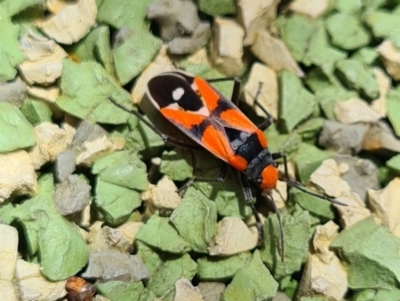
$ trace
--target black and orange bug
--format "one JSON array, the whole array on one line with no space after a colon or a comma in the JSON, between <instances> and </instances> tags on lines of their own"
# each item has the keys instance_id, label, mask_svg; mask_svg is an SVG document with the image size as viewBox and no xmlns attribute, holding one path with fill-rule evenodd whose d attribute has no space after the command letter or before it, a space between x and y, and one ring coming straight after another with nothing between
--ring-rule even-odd
<instances>
[{"instance_id":1,"label":"black and orange bug","mask_svg":"<svg viewBox=\"0 0 400 301\"><path fill-rule=\"evenodd\" d=\"M266 121L258 127L244 115L234 103L240 96L240 81L235 79L231 102L209 83L220 79L208 81L181 71L168 71L151 78L147 85L147 96L153 104L167 120L199 145L207 150L215 156L241 172L245 178L256 184L270 200L277 214L280 230L280 253L283 261L284 253L284 243L282 226L280 216L272 196L271 191L276 188L278 179L284 181L289 185L307 193L340 205L346 205L328 196L319 194L308 190L296 181L289 178L287 168L287 159L284 153L271 153L268 148L267 140L263 132L273 122L273 118L265 111L268 117ZM131 112L162 137L163 141L182 147L188 147L186 142L164 134L141 116L138 112L129 110L112 100L113 103L123 109ZM258 225L261 224L249 187L244 187L245 197L255 216ZM279 175L277 159L282 159L284 164L284 175Z\"/></svg>"}]
</instances>

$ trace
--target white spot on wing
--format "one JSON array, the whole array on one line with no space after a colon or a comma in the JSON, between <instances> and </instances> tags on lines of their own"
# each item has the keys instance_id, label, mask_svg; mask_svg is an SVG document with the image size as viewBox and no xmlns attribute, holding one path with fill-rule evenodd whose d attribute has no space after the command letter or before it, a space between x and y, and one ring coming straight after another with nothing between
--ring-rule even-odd
<instances>
[{"instance_id":1,"label":"white spot on wing","mask_svg":"<svg viewBox=\"0 0 400 301\"><path fill-rule=\"evenodd\" d=\"M172 92L172 96L173 100L177 102L178 101L181 99L185 92L183 88L181 87L179 87L175 89Z\"/></svg>"}]
</instances>

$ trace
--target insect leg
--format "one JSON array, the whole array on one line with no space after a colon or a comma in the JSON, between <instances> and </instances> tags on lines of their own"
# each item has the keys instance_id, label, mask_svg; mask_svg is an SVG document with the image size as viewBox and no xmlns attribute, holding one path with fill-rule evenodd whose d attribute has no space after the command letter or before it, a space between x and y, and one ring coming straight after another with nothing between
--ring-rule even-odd
<instances>
[{"instance_id":1,"label":"insect leg","mask_svg":"<svg viewBox=\"0 0 400 301\"><path fill-rule=\"evenodd\" d=\"M259 239L258 237L259 244L262 244L263 240L263 225L259 215L259 213L255 207L253 200L253 196L251 190L250 184L247 177L242 173L241 172L241 177L243 193L245 197L245 200L247 204L251 209L255 218L256 222L256 226L258 231Z\"/></svg>"},{"instance_id":2,"label":"insect leg","mask_svg":"<svg viewBox=\"0 0 400 301\"><path fill-rule=\"evenodd\" d=\"M284 246L284 233L281 218L279 211L273 198L271 193L269 192L268 191L265 195L269 201L270 201L277 216L278 223L279 229L279 252L281 257L281 261L284 262L285 247Z\"/></svg>"},{"instance_id":3,"label":"insect leg","mask_svg":"<svg viewBox=\"0 0 400 301\"><path fill-rule=\"evenodd\" d=\"M109 100L115 105L125 111L130 113L134 115L141 121L157 134L164 142L178 147L192 149L199 149L202 147L197 147L191 144L189 144L184 141L171 136L166 135L163 133L158 129L151 123L144 118L140 113L134 110L128 108L124 106L119 103L114 99L111 97L109 97Z\"/></svg>"},{"instance_id":4,"label":"insect leg","mask_svg":"<svg viewBox=\"0 0 400 301\"><path fill-rule=\"evenodd\" d=\"M225 179L227 174L227 164L225 163L224 162L221 166L219 173L217 177L218 178L210 178L196 177L194 176L186 182L183 186L179 188L178 193L182 196L185 192L195 181L206 182L222 183Z\"/></svg>"}]
</instances>

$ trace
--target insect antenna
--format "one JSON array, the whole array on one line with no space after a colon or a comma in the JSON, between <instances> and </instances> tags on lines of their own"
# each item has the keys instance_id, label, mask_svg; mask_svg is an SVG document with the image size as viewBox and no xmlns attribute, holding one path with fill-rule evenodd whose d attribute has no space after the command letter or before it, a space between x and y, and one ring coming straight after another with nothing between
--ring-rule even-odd
<instances>
[{"instance_id":1,"label":"insect antenna","mask_svg":"<svg viewBox=\"0 0 400 301\"><path fill-rule=\"evenodd\" d=\"M291 187L293 187L303 192L313 196L317 197L321 199L326 200L334 204L340 205L343 206L348 206L347 204L336 200L336 199L325 194L321 194L316 192L311 191L306 188L305 188L303 184L295 180L288 178L285 177L279 180L284 181Z\"/></svg>"}]
</instances>

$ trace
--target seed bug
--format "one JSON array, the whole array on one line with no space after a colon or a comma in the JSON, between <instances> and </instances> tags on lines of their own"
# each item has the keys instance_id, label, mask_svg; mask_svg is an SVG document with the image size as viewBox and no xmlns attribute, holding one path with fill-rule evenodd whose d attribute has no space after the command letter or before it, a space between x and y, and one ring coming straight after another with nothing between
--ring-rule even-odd
<instances>
[{"instance_id":1,"label":"seed bug","mask_svg":"<svg viewBox=\"0 0 400 301\"><path fill-rule=\"evenodd\" d=\"M245 116L235 104L240 94L240 83L239 79L234 79L234 85L231 102L209 83L226 79L216 79L208 81L181 71L168 71L151 78L147 86L147 96L155 107L166 119L200 146L207 150L215 156L240 172L244 182L251 181L259 187L270 201L277 215L280 232L280 252L283 262L284 254L284 237L281 219L271 193L276 187L278 180L285 181L289 186L294 187L304 192L339 205L346 205L326 195L319 194L308 190L298 182L288 177L287 158L283 152L271 153L268 147L267 140L263 132L267 128L273 123L273 117L264 109L268 118L258 127ZM129 110L111 99L114 104L121 108L134 114L161 137L166 142L181 147L192 147L179 139L164 134L141 116L137 111ZM261 221L253 202L251 191L247 184L243 188L246 201L251 208L256 219L257 225L261 225ZM283 175L279 174L277 160L283 159L284 169ZM221 174L217 181L223 180L223 174Z\"/></svg>"}]
</instances>

